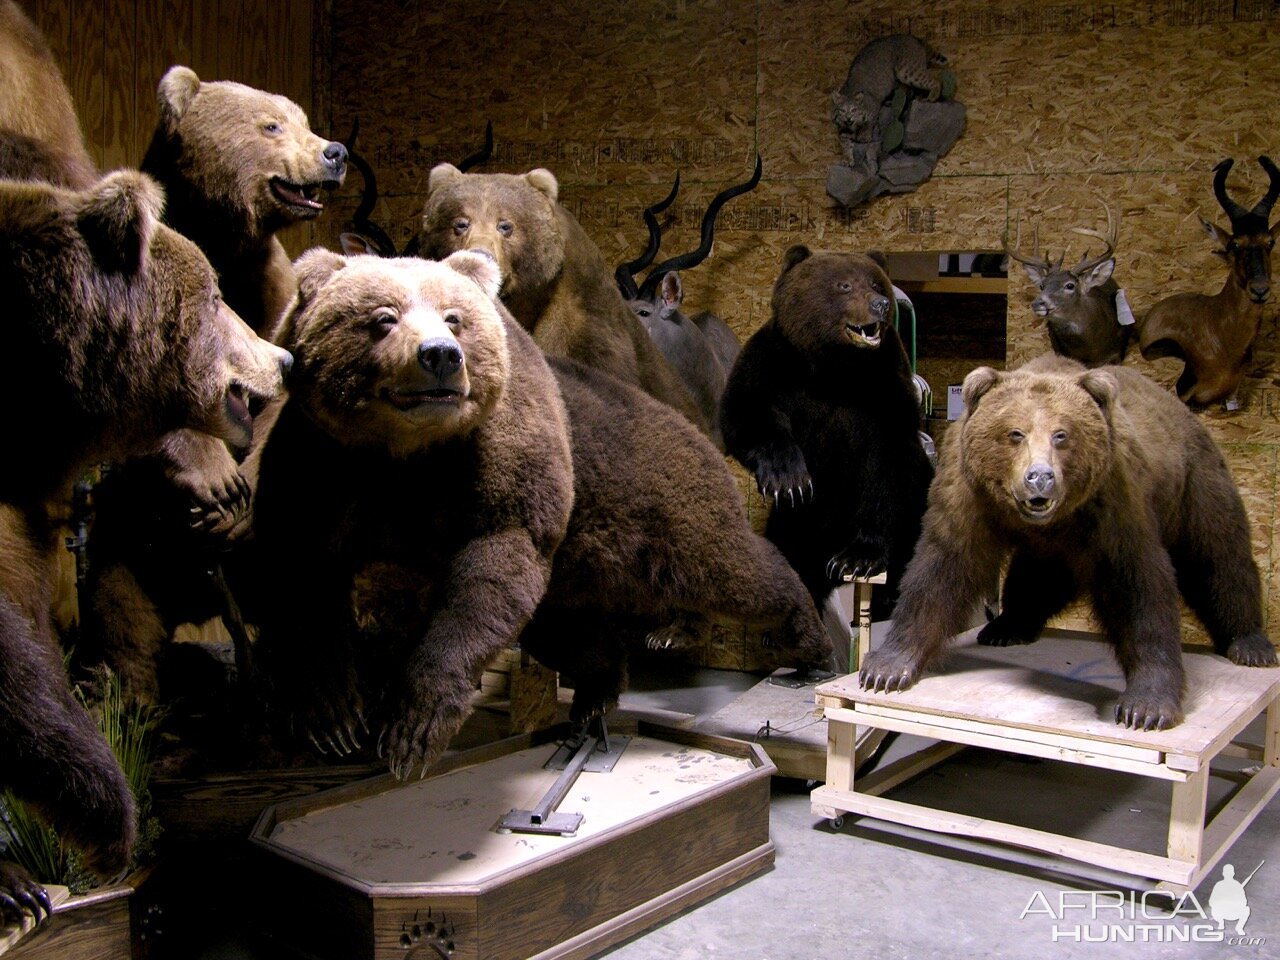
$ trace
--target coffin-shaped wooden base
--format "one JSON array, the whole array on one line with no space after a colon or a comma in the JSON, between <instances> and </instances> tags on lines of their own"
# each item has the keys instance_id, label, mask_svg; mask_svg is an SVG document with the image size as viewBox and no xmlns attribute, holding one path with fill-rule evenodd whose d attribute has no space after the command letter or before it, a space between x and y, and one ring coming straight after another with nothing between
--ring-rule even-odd
<instances>
[{"instance_id":1,"label":"coffin-shaped wooden base","mask_svg":"<svg viewBox=\"0 0 1280 960\"><path fill-rule=\"evenodd\" d=\"M609 732L633 738L610 773L583 772L558 809L583 815L582 825L573 837L500 832L500 820L513 809L532 810L559 774L543 768L568 730L562 728L509 739L447 758L420 780L401 784L386 775L266 809L250 837L263 856L254 877L262 892L264 930L301 953L329 960L437 960L517 960L588 957L772 865L774 853L768 830L770 777L776 769L760 748L745 742L639 722Z\"/></svg>"}]
</instances>

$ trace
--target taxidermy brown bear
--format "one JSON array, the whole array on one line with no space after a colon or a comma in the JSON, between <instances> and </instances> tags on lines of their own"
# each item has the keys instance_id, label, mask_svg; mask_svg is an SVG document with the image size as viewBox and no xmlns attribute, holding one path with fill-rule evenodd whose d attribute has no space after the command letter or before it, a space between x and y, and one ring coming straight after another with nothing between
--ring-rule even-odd
<instances>
[{"instance_id":1,"label":"taxidermy brown bear","mask_svg":"<svg viewBox=\"0 0 1280 960\"><path fill-rule=\"evenodd\" d=\"M770 544L751 532L722 456L674 411L634 388L571 361L547 359L498 299L502 276L491 257L458 252L441 262L338 255L316 249L298 259L299 296L281 331L298 358L288 395L262 445L245 462L257 474L252 539L246 552L247 581L261 585L251 603L269 695L302 735L346 753L367 729L383 728L380 745L398 776L435 761L464 721L484 666L502 648L521 640L534 655L574 677L576 719L602 713L625 683L625 654L610 626L656 625L677 610L729 613L775 625L779 643L799 663L826 663L831 647L802 584Z\"/></svg>"},{"instance_id":2,"label":"taxidermy brown bear","mask_svg":"<svg viewBox=\"0 0 1280 960\"><path fill-rule=\"evenodd\" d=\"M1047 622L1082 591L1088 594L1126 677L1127 686L1114 710L1117 722L1136 729L1162 729L1181 721L1184 677L1180 645L1179 592L1209 631L1216 651L1241 665L1276 666L1276 651L1262 630L1259 575L1252 556L1248 518L1221 454L1201 422L1166 391L1133 369L1122 367L1087 368L1066 358L1045 356L1005 374L986 367L970 372L964 383L965 415L948 430L920 541L904 579L895 621L882 647L872 652L860 673L863 686L883 690L907 689L942 656L948 638L963 630L985 587L1008 559L1000 614L979 632L978 643L1004 645L1034 642Z\"/></svg>"},{"instance_id":3,"label":"taxidermy brown bear","mask_svg":"<svg viewBox=\"0 0 1280 960\"><path fill-rule=\"evenodd\" d=\"M39 451L0 479L0 784L40 810L60 833L84 849L91 866L108 875L125 868L135 835L134 804L121 769L88 713L72 696L50 614L59 541L56 517L81 472L101 461L136 454L154 446L165 431L189 427L235 443L246 440L249 402L279 391L289 355L260 339L219 300L214 273L194 244L158 223L163 196L152 180L135 172L118 172L79 192L34 182L0 181L0 294L8 309L0 401L17 412L6 432L14 450ZM10 864L0 864L0 911L47 912L44 894Z\"/></svg>"},{"instance_id":4,"label":"taxidermy brown bear","mask_svg":"<svg viewBox=\"0 0 1280 960\"><path fill-rule=\"evenodd\" d=\"M918 537L932 469L919 437L920 408L907 357L892 321L894 290L879 261L856 253L815 252L799 244L788 251L773 293L771 319L748 340L731 372L721 404L721 425L728 452L754 473L760 492L774 504L765 531L800 575L819 607L844 579L888 571L888 587L876 592L874 615L881 620L890 613L898 583Z\"/></svg>"}]
</instances>

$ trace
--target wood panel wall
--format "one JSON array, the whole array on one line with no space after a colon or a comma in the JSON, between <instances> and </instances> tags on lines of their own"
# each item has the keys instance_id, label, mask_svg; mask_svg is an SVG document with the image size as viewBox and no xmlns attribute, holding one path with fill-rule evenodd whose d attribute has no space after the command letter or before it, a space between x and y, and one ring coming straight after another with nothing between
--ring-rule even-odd
<instances>
[{"instance_id":1,"label":"wood panel wall","mask_svg":"<svg viewBox=\"0 0 1280 960\"><path fill-rule=\"evenodd\" d=\"M797 241L828 248L906 251L997 250L1003 230L1020 218L1057 252L1075 226L1102 226L1104 199L1120 219L1118 278L1139 313L1168 291L1219 289L1225 274L1195 218L1223 219L1211 192L1211 168L1226 155L1237 159L1229 184L1251 205L1266 185L1254 158L1263 152L1280 158L1280 4L1274 0L1124 0L1118 2L762 0L558 0L539 4L482 0L463 5L369 0L333 0L332 41L317 62L320 90L340 131L359 116L363 148L377 171L382 192L375 219L402 243L416 231L428 171L439 160L457 161L478 147L486 120L493 120L498 151L487 171L518 172L545 165L562 183L562 197L614 264L636 254L646 241L638 211L664 195L677 170L685 186L667 221L662 256L696 246L700 212L716 190L747 177L756 151L764 158L764 183L724 209L712 260L684 276L688 306L716 310L743 336L763 323L783 251ZM829 114L829 92L841 84L853 56L868 39L891 32L913 32L949 55L968 114L967 131L922 189L845 211L825 194L826 169L841 155ZM1204 412L1247 500L1274 633L1280 620L1280 530L1275 511L1280 433L1280 373L1274 305L1267 308L1260 347L1241 412ZM1015 267L1007 306L1008 362L1015 365L1049 348L1029 310L1034 290ZM355 176L326 224L334 235L359 198ZM1145 363L1129 360L1168 385L1177 377L1178 362Z\"/></svg>"}]
</instances>

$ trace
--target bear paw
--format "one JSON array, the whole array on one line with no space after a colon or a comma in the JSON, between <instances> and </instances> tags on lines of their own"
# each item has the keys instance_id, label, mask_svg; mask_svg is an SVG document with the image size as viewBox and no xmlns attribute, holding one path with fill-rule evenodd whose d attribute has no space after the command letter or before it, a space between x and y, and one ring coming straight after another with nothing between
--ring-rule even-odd
<instances>
[{"instance_id":1,"label":"bear paw","mask_svg":"<svg viewBox=\"0 0 1280 960\"><path fill-rule=\"evenodd\" d=\"M1275 647L1267 637L1259 632L1239 637L1232 641L1225 653L1226 657L1236 664L1253 667L1276 667L1278 663Z\"/></svg>"},{"instance_id":2,"label":"bear paw","mask_svg":"<svg viewBox=\"0 0 1280 960\"><path fill-rule=\"evenodd\" d=\"M827 580L834 582L848 582L855 579L872 577L884 571L887 566L887 549L883 541L877 538L858 536L849 545L831 558L826 567Z\"/></svg>"},{"instance_id":3,"label":"bear paw","mask_svg":"<svg viewBox=\"0 0 1280 960\"><path fill-rule=\"evenodd\" d=\"M696 649L699 640L698 619L681 615L668 623L648 633L645 638L645 647L653 651L687 652Z\"/></svg>"},{"instance_id":4,"label":"bear paw","mask_svg":"<svg viewBox=\"0 0 1280 960\"><path fill-rule=\"evenodd\" d=\"M225 535L238 526L246 515L250 501L250 486L237 468L233 460L228 456L225 464L206 464L195 466L176 464L168 473L169 481L185 495L189 503L188 525L197 532L219 536Z\"/></svg>"},{"instance_id":5,"label":"bear paw","mask_svg":"<svg viewBox=\"0 0 1280 960\"><path fill-rule=\"evenodd\" d=\"M389 725L379 739L378 754L387 758L390 771L397 780L405 780L415 767L421 766L420 778L440 756L466 720L470 698L468 689L467 696L420 694L405 704L400 712L400 719Z\"/></svg>"},{"instance_id":6,"label":"bear paw","mask_svg":"<svg viewBox=\"0 0 1280 960\"><path fill-rule=\"evenodd\" d=\"M902 691L914 685L919 678L920 668L917 658L905 651L895 652L881 647L869 654L859 673L859 684L862 689L881 692Z\"/></svg>"},{"instance_id":7,"label":"bear paw","mask_svg":"<svg viewBox=\"0 0 1280 960\"><path fill-rule=\"evenodd\" d=\"M1030 644L1039 639L1035 632L1022 629L1002 614L994 618L981 629L976 638L978 644L999 647Z\"/></svg>"},{"instance_id":8,"label":"bear paw","mask_svg":"<svg viewBox=\"0 0 1280 960\"><path fill-rule=\"evenodd\" d=\"M813 500L814 492L813 483L802 451L793 444L775 446L755 454L752 458L755 462L755 472L758 490L767 500L772 499L775 506L781 506L784 500L791 506L802 505Z\"/></svg>"},{"instance_id":9,"label":"bear paw","mask_svg":"<svg viewBox=\"0 0 1280 960\"><path fill-rule=\"evenodd\" d=\"M359 733L370 734L356 674L352 666L325 674L314 671L300 672L284 683L278 683L272 694L279 712L286 716L294 735L306 739L321 755L348 756L364 747Z\"/></svg>"},{"instance_id":10,"label":"bear paw","mask_svg":"<svg viewBox=\"0 0 1280 960\"><path fill-rule=\"evenodd\" d=\"M0 919L20 924L29 916L38 924L52 915L53 906L46 889L34 881L24 869L12 862L0 860Z\"/></svg>"},{"instance_id":11,"label":"bear paw","mask_svg":"<svg viewBox=\"0 0 1280 960\"><path fill-rule=\"evenodd\" d=\"M1177 725L1183 719L1180 698L1177 694L1149 689L1136 691L1127 688L1114 709L1116 723L1135 730L1162 730Z\"/></svg>"}]
</instances>

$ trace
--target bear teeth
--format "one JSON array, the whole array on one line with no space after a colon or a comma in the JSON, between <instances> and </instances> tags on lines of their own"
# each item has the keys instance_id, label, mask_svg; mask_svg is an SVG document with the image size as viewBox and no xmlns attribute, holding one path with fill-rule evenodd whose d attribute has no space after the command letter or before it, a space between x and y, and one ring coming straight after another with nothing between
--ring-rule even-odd
<instances>
[{"instance_id":1,"label":"bear teeth","mask_svg":"<svg viewBox=\"0 0 1280 960\"><path fill-rule=\"evenodd\" d=\"M323 209L323 204L317 199L320 189L319 184L297 184L275 177L271 182L273 192L279 200L290 206L301 207L310 212L317 212Z\"/></svg>"}]
</instances>

